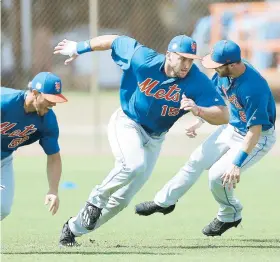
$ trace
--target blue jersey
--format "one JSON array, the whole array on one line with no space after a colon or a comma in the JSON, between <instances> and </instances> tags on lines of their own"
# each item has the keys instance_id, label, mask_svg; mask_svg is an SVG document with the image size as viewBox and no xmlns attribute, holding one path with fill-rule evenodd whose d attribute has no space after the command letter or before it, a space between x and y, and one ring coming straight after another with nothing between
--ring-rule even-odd
<instances>
[{"instance_id":1,"label":"blue jersey","mask_svg":"<svg viewBox=\"0 0 280 262\"><path fill-rule=\"evenodd\" d=\"M59 132L58 124L54 113L51 109L43 116L38 116L37 112L31 113L26 113L24 109L24 104L26 92L8 88L1 87L1 160L7 157L19 147L27 145L35 142L38 140L44 151L48 155L54 154L59 152L58 138Z\"/></svg>"},{"instance_id":2,"label":"blue jersey","mask_svg":"<svg viewBox=\"0 0 280 262\"><path fill-rule=\"evenodd\" d=\"M219 77L217 72L212 79L220 93L229 101L230 115L230 124L237 128L241 133L245 135L251 126L262 125L262 130L264 131L270 129L275 125L276 115L276 108L275 101L267 82L259 73L256 69L247 62L243 61L246 67L245 72L237 78L231 79L227 77Z\"/></svg>"},{"instance_id":3,"label":"blue jersey","mask_svg":"<svg viewBox=\"0 0 280 262\"><path fill-rule=\"evenodd\" d=\"M205 74L199 71L196 65L193 65L187 76L183 79L179 78L171 78L166 75L164 71L165 56L156 52L155 51L140 44L136 40L126 36L120 36L113 41L112 48L112 59L119 65L123 72L120 88L120 98L122 108L126 115L139 124L149 133L161 133L169 130L172 126L186 111L180 109L180 103L183 94L194 101L197 105L205 107L225 105L224 101L215 89L215 87Z\"/></svg>"}]
</instances>

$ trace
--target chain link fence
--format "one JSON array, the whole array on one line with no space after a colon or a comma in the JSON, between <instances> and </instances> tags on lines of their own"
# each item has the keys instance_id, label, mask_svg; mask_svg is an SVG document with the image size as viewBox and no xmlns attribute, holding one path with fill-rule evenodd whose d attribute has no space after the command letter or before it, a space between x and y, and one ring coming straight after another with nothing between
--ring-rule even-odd
<instances>
[{"instance_id":1,"label":"chain link fence","mask_svg":"<svg viewBox=\"0 0 280 262\"><path fill-rule=\"evenodd\" d=\"M203 38L198 44L198 49L208 53L208 47L204 46L205 39L209 39L211 30L218 26L206 22L202 31L197 31L198 25L209 17L209 5L215 3L241 3L246 1L188 0L58 0L2 0L1 5L1 65L2 85L17 88L24 88L32 77L40 71L51 71L60 75L64 83L64 89L81 90L90 90L91 76L95 71L100 87L117 87L120 77L120 71L113 63L108 54L98 54L99 62L95 66L93 54L88 54L87 57L80 58L72 65L67 67L63 66L64 56L53 56L53 47L64 38L80 41L92 37L90 29L95 22L98 35L114 33L115 34L124 34L134 37L144 44L161 52L165 52L168 43L173 36L183 33L189 35L196 34L196 38ZM93 21L90 12L94 12L97 17ZM224 22L230 18L225 16ZM255 0L254 2L264 2Z\"/></svg>"},{"instance_id":2,"label":"chain link fence","mask_svg":"<svg viewBox=\"0 0 280 262\"><path fill-rule=\"evenodd\" d=\"M121 71L113 62L110 56L110 51L88 53L79 57L75 62L68 66L64 66L65 56L53 55L53 48L57 43L65 38L76 41L88 39L96 35L109 34L125 34L135 38L140 42L160 52L164 53L171 38L178 34L186 34L191 36L197 41L199 54L202 55L208 52L213 41L213 35L219 38L228 37L229 27L232 17L232 10L244 17L248 10L247 4L242 5L243 1L184 0L42 0L1 0L1 85L24 90L34 75L41 71L50 71L56 73L62 78L63 90L71 90L76 92L66 94L70 102L55 109L60 123L60 142L63 153L75 154L110 153L106 135L107 124L111 114L119 105L118 95L105 92L99 92L99 90L118 88L121 75ZM187 140L183 139L184 127L192 119L189 115L187 119L179 120L169 133L172 139L167 140L163 152L174 155L179 154L186 155L186 149L193 150L199 142L195 140ZM200 131L201 140L212 130L210 125L206 125L204 131ZM20 150L24 154L37 152L33 145ZM232 26L234 32L249 28L245 22L240 27ZM242 31L242 35L248 36L252 39L252 35ZM259 31L257 25L253 23L255 30ZM253 1L262 4L268 1ZM225 7L220 8L223 3L227 3ZM273 12L268 12L271 18ZM260 58L268 57L262 54ZM78 95L78 91L85 93ZM220 19L217 23L215 18ZM279 82L279 77L275 78ZM181 145L186 142L186 146Z\"/></svg>"}]
</instances>

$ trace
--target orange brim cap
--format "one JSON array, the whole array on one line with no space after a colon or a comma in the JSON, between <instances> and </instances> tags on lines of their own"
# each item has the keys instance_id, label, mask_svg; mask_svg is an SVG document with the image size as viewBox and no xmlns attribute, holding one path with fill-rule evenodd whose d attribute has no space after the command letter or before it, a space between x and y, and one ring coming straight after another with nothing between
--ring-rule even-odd
<instances>
[{"instance_id":1,"label":"orange brim cap","mask_svg":"<svg viewBox=\"0 0 280 262\"><path fill-rule=\"evenodd\" d=\"M56 103L63 103L68 101L62 94L58 94L54 95L55 94L49 94L41 93L45 99L51 102Z\"/></svg>"},{"instance_id":2,"label":"orange brim cap","mask_svg":"<svg viewBox=\"0 0 280 262\"><path fill-rule=\"evenodd\" d=\"M209 54L203 57L201 62L204 67L208 69L214 69L222 66L225 64L219 63L218 63L212 60L211 55L212 54Z\"/></svg>"},{"instance_id":3,"label":"orange brim cap","mask_svg":"<svg viewBox=\"0 0 280 262\"><path fill-rule=\"evenodd\" d=\"M178 54L184 57L192 59L197 59L201 60L202 58L197 55L188 53L184 53L176 52Z\"/></svg>"}]
</instances>

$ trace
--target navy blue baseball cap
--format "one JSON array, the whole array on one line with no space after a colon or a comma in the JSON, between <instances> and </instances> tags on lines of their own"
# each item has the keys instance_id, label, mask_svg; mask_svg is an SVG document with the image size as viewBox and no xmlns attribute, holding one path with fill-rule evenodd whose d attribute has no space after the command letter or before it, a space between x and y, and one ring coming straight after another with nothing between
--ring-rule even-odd
<instances>
[{"instance_id":1,"label":"navy blue baseball cap","mask_svg":"<svg viewBox=\"0 0 280 262\"><path fill-rule=\"evenodd\" d=\"M52 73L48 72L41 72L35 76L31 82L31 88L32 90L36 90L42 94L45 99L51 102L57 103L61 103L69 101L61 94L62 89L62 85L61 80L58 76Z\"/></svg>"},{"instance_id":2,"label":"navy blue baseball cap","mask_svg":"<svg viewBox=\"0 0 280 262\"><path fill-rule=\"evenodd\" d=\"M210 69L214 69L224 65L227 64L236 63L241 61L241 50L239 46L234 42L230 40L221 40L215 44L210 54L206 55L202 60L202 65L206 68Z\"/></svg>"},{"instance_id":3,"label":"navy blue baseball cap","mask_svg":"<svg viewBox=\"0 0 280 262\"><path fill-rule=\"evenodd\" d=\"M200 57L196 55L197 47L197 45L195 41L191 38L185 35L178 35L171 40L168 46L168 51L170 52L174 52L178 54L187 58L194 59L201 59Z\"/></svg>"}]
</instances>

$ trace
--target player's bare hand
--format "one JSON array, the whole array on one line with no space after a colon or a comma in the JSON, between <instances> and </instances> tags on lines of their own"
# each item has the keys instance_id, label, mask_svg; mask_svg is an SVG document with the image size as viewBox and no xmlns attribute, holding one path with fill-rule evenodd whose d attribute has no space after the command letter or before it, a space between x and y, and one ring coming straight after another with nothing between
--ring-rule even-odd
<instances>
[{"instance_id":1,"label":"player's bare hand","mask_svg":"<svg viewBox=\"0 0 280 262\"><path fill-rule=\"evenodd\" d=\"M67 55L71 57L66 60L65 61L65 65L67 65L77 58L78 57L77 50L77 42L64 39L64 40L58 43L56 47L55 45L54 52L54 54L58 54Z\"/></svg>"},{"instance_id":2,"label":"player's bare hand","mask_svg":"<svg viewBox=\"0 0 280 262\"><path fill-rule=\"evenodd\" d=\"M180 103L180 109L182 109L186 111L190 111L194 114L193 115L197 116L199 113L199 109L195 102L193 100L186 97L184 93L182 96L182 99Z\"/></svg>"},{"instance_id":3,"label":"player's bare hand","mask_svg":"<svg viewBox=\"0 0 280 262\"><path fill-rule=\"evenodd\" d=\"M57 194L55 194L48 192L48 193L45 198L45 205L49 205L49 212L52 212L52 215L55 215L59 207L59 198Z\"/></svg>"},{"instance_id":4,"label":"player's bare hand","mask_svg":"<svg viewBox=\"0 0 280 262\"><path fill-rule=\"evenodd\" d=\"M229 191L232 188L236 188L236 184L239 183L240 179L240 168L234 165L232 165L231 169L227 172L225 172L221 178L222 178L224 188L227 184Z\"/></svg>"},{"instance_id":5,"label":"player's bare hand","mask_svg":"<svg viewBox=\"0 0 280 262\"><path fill-rule=\"evenodd\" d=\"M203 123L200 119L196 119L196 121L190 125L190 126L185 129L186 133L186 135L190 138L195 138L197 135L196 131L199 127L200 128Z\"/></svg>"}]
</instances>

